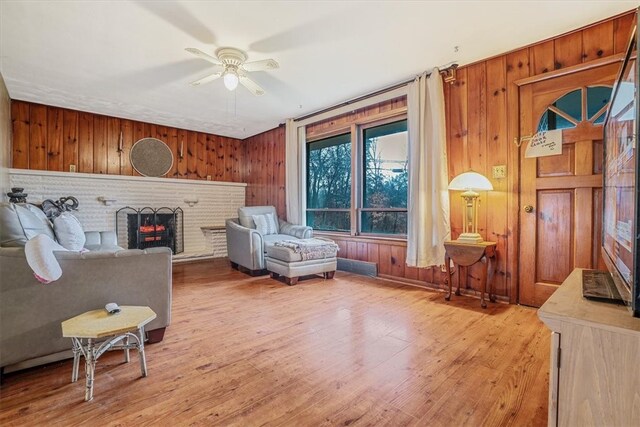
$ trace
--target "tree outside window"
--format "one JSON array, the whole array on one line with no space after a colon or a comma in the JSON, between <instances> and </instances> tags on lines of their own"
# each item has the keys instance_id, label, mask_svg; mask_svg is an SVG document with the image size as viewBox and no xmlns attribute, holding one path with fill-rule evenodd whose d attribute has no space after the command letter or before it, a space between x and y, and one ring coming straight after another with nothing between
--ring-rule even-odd
<instances>
[{"instance_id":1,"label":"tree outside window","mask_svg":"<svg viewBox=\"0 0 640 427\"><path fill-rule=\"evenodd\" d=\"M362 208L360 229L361 233L388 234L406 234L407 226L408 168L408 159L407 155L408 145L407 121L403 120L364 129L363 134L364 155Z\"/></svg>"},{"instance_id":2,"label":"tree outside window","mask_svg":"<svg viewBox=\"0 0 640 427\"><path fill-rule=\"evenodd\" d=\"M317 230L342 232L350 230L351 186L351 141L350 134L345 134L309 143L307 147L307 224Z\"/></svg>"},{"instance_id":3,"label":"tree outside window","mask_svg":"<svg viewBox=\"0 0 640 427\"><path fill-rule=\"evenodd\" d=\"M352 142L352 135L347 133L307 143L307 224L317 230L363 234L406 235L407 224L408 170L408 140L406 119L387 123L370 125L359 130L361 136L358 143ZM352 194L352 173L358 176L358 187ZM352 164L352 150L357 150L357 164ZM352 225L352 217L357 218L356 225Z\"/></svg>"}]
</instances>

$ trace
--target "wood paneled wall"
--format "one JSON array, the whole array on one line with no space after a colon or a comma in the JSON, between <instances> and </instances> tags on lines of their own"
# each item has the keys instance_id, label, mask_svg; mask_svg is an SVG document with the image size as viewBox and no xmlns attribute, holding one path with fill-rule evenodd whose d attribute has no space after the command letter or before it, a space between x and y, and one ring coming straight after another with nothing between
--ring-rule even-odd
<instances>
[{"instance_id":1,"label":"wood paneled wall","mask_svg":"<svg viewBox=\"0 0 640 427\"><path fill-rule=\"evenodd\" d=\"M456 82L446 88L445 96L447 105L449 170L450 177L471 169L481 173L490 178L495 190L483 195L479 211L479 227L485 239L498 242L498 269L494 284L499 294L508 296L512 302L517 301L518 251L519 177L519 150L513 142L519 135L519 113L519 104L518 88L515 82L520 79L572 66L624 52L629 39L633 15L625 14L543 42L466 66L458 69ZM460 233L462 226L462 204L451 198L451 223L454 237ZM507 179L495 179L491 177L492 165L507 165ZM479 289L479 270L470 270L468 282L471 288ZM525 241L536 236L519 236Z\"/></svg>"},{"instance_id":2,"label":"wood paneled wall","mask_svg":"<svg viewBox=\"0 0 640 427\"><path fill-rule=\"evenodd\" d=\"M309 140L344 130L348 132L352 124L364 121L372 122L379 119L383 119L391 116L405 114L407 104L406 97L401 97L379 103L315 123L311 124L306 127L306 138Z\"/></svg>"},{"instance_id":3,"label":"wood paneled wall","mask_svg":"<svg viewBox=\"0 0 640 427\"><path fill-rule=\"evenodd\" d=\"M479 214L480 230L485 239L498 242L498 266L494 284L496 292L513 302L517 301L518 250L518 232L519 150L512 141L518 136L519 113L517 80L620 53L625 51L633 24L633 14L630 12L555 38L459 68L454 85L445 85L445 97L448 137L449 178L472 168L490 178L495 190L482 195ZM436 269L419 270L405 267L406 242L398 241L372 240L345 236L335 238L341 249L340 255L346 258L377 262L380 274L441 285L445 275ZM307 126L307 136L311 137L341 129L360 118L403 107L403 101L396 100L385 105L377 105ZM253 193L246 203L271 204L284 203L263 187L263 178L255 176ZM462 204L453 193L451 203L451 221L453 238L458 237L462 227ZM479 275L477 270L471 268L467 273L469 290L479 290ZM491 179L491 170L493 165L507 165L507 179ZM284 131L280 131L278 140L270 140L268 150L278 151L277 146L284 146ZM282 161L282 157L261 157L260 171L269 170L269 162ZM275 183L269 183L271 187L284 188L283 180ZM536 236L522 236L524 240ZM253 177L254 171L247 175Z\"/></svg>"},{"instance_id":4,"label":"wood paneled wall","mask_svg":"<svg viewBox=\"0 0 640 427\"><path fill-rule=\"evenodd\" d=\"M456 83L444 86L447 121L449 178L470 169L480 172L492 180L494 191L482 195L479 213L480 231L486 239L498 242L498 268L494 284L497 293L517 302L519 150L512 141L518 136L518 95L517 80L624 52L633 23L633 14L629 13L521 49L458 68ZM133 143L142 137L156 137L168 143L177 159L169 177L205 180L208 174L216 181L247 181L246 204L251 205L273 204L281 217L286 217L285 194L285 127L281 126L242 141L236 139L13 100L12 105L13 135L13 167L68 171L71 164L75 164L78 172L136 174L128 160L128 153ZM441 284L445 276L436 269L417 270L405 266L406 242L345 237L336 237L343 257L378 263L380 273L395 277ZM381 117L406 108L406 100L400 98L307 126L308 138L344 129L363 118ZM453 238L461 232L461 204L452 193L451 218ZM491 179L493 165L507 165L507 179ZM479 273L470 268L467 284L471 290L479 290ZM120 132L123 136L123 154L117 152ZM184 145L184 158L180 161L177 154Z\"/></svg>"},{"instance_id":5,"label":"wood paneled wall","mask_svg":"<svg viewBox=\"0 0 640 427\"><path fill-rule=\"evenodd\" d=\"M246 206L271 205L275 206L279 217L286 219L285 179L285 126L282 125L274 129L253 136L244 140L245 158L245 181L248 185L246 189Z\"/></svg>"},{"instance_id":6,"label":"wood paneled wall","mask_svg":"<svg viewBox=\"0 0 640 427\"><path fill-rule=\"evenodd\" d=\"M170 127L21 101L13 100L11 105L13 130L13 158L12 167L17 168L56 171L70 171L71 165L76 165L76 172L124 175L137 175L129 160L129 152L135 142L146 137L153 137L163 141L173 150L174 164L167 177L206 180L208 175L215 181L244 182L244 146L242 140ZM121 134L122 136L122 152L118 151Z\"/></svg>"}]
</instances>

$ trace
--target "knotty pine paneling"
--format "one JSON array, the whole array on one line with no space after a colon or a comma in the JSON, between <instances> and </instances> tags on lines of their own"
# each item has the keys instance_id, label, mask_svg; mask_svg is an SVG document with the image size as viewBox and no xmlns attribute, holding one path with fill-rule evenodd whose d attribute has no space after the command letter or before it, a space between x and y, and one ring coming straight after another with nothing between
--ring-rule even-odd
<instances>
[{"instance_id":1,"label":"knotty pine paneling","mask_svg":"<svg viewBox=\"0 0 640 427\"><path fill-rule=\"evenodd\" d=\"M379 103L347 113L315 123L308 125L306 129L306 136L308 140L315 139L330 133L335 133L341 130L348 132L351 125L363 119L368 119L375 120L379 115L381 118L397 112L402 115L402 109L406 109L406 97L400 97Z\"/></svg>"},{"instance_id":2,"label":"knotty pine paneling","mask_svg":"<svg viewBox=\"0 0 640 427\"><path fill-rule=\"evenodd\" d=\"M507 296L511 302L517 302L519 150L512 142L518 135L518 90L516 80L604 57L625 51L633 24L633 13L628 13L570 33L482 61L458 68L456 82L445 87L449 173L450 178L471 168L490 177L492 165L507 164L507 178L500 180L491 179L495 190L481 196L481 231L486 239L498 242L498 265L493 285L498 295ZM217 180L247 182L246 205L275 205L280 217L286 217L285 192L285 127L281 126L242 141L206 134L206 150L198 162L197 147L193 151L190 168L187 150L190 137L197 146L198 136L192 131L177 130L177 151L184 143L184 159L176 158L176 177L202 179L202 161L206 160L206 174ZM13 138L13 167L47 169L47 109L37 104L12 101ZM344 236L335 239L341 249L340 256L377 262L380 273L442 285L445 275L438 268L414 270L404 265L406 242L368 242ZM307 126L307 138L313 138L341 130L348 130L351 123L364 118L375 118L406 107L406 99L399 98ZM79 112L77 131L78 172L97 172L95 165L94 140L98 138L98 148L102 142L94 133L93 119L98 115ZM461 201L452 193L451 204L451 225L454 239L460 233L462 217ZM132 143L145 136L157 136L155 125L132 121ZM467 287L478 290L479 277L475 269L469 269ZM120 174L137 173L121 159ZM128 131L127 121L119 120L124 136ZM68 134L63 121L64 141ZM98 158L105 155L98 149ZM63 159L66 146L63 142Z\"/></svg>"},{"instance_id":3,"label":"knotty pine paneling","mask_svg":"<svg viewBox=\"0 0 640 427\"><path fill-rule=\"evenodd\" d=\"M480 231L487 240L496 241L498 245L497 269L493 285L497 294L508 298L512 302L517 302L519 182L519 150L512 141L518 134L519 112L516 80L616 54L625 51L633 21L633 14L626 14L561 36L459 68L456 83L445 86L445 102L447 121L447 146L450 178L471 168L490 178L495 191L482 194L480 208ZM284 126L248 139L246 144L247 178L247 205L275 204L280 215L284 215L284 173L279 177L270 171L279 159L284 163ZM339 236L334 238L339 246L341 257L377 262L380 274L443 285L445 274L439 268L413 269L405 266L406 242L367 241L366 239ZM311 139L342 131L348 131L351 124L364 118L372 118L406 106L405 100L401 98L315 123L307 127L307 138ZM457 237L462 227L462 204L456 193L451 194L451 222L453 238ZM466 287L470 290L479 290L479 269L470 267L467 272ZM491 167L501 164L507 165L507 179L495 179L491 178ZM274 188L282 188L282 200L275 195ZM269 152L281 146L281 155ZM526 239L535 236L522 236Z\"/></svg>"},{"instance_id":4,"label":"knotty pine paneling","mask_svg":"<svg viewBox=\"0 0 640 427\"><path fill-rule=\"evenodd\" d=\"M32 105L29 110L30 111L29 126L29 169L46 170L47 168L47 149L46 145L47 135L47 107L43 105Z\"/></svg>"},{"instance_id":5,"label":"knotty pine paneling","mask_svg":"<svg viewBox=\"0 0 640 427\"><path fill-rule=\"evenodd\" d=\"M69 171L74 164L77 172L124 175L139 175L132 166L129 159L130 150L135 142L146 137L158 138L166 143L174 154L174 164L167 177L205 180L209 174L213 180L233 182L244 182L244 143L240 140L148 123L43 105L24 101L12 100L13 153L12 158L12 167L20 169L34 169L56 171ZM181 160L179 155L182 147L184 156ZM122 137L122 152L118 151Z\"/></svg>"},{"instance_id":6,"label":"knotty pine paneling","mask_svg":"<svg viewBox=\"0 0 640 427\"><path fill-rule=\"evenodd\" d=\"M119 150L121 127L120 119L111 117L107 118L107 141L106 145L107 165L107 174L117 175L121 174L121 160L122 154Z\"/></svg>"},{"instance_id":7,"label":"knotty pine paneling","mask_svg":"<svg viewBox=\"0 0 640 427\"><path fill-rule=\"evenodd\" d=\"M519 113L517 80L601 58L625 51L633 15L627 14L527 47L466 66L458 69L458 81L449 87L448 112L448 133L449 174L451 178L461 172L472 169L489 177L494 187L494 191L482 194L479 215L480 232L486 240L496 241L498 245L498 260L494 286L498 295L508 296L511 302L517 302L518 246L518 225L519 151L512 141L518 134ZM461 204L456 195L452 193L451 204L451 220L453 237L457 236L461 227ZM468 272L467 287L479 290L479 270L471 267ZM507 164L507 179L492 179L491 174L492 165ZM524 239L532 239L536 236L520 236Z\"/></svg>"},{"instance_id":8,"label":"knotty pine paneling","mask_svg":"<svg viewBox=\"0 0 640 427\"><path fill-rule=\"evenodd\" d=\"M175 158L177 174L176 178L188 178L188 167L186 159L183 157L184 151L187 146L189 131L182 129L177 129L177 154Z\"/></svg>"},{"instance_id":9,"label":"knotty pine paneling","mask_svg":"<svg viewBox=\"0 0 640 427\"><path fill-rule=\"evenodd\" d=\"M58 171L62 171L63 167L63 110L57 108L47 107L47 114L46 139L47 153L47 170Z\"/></svg>"},{"instance_id":10,"label":"knotty pine paneling","mask_svg":"<svg viewBox=\"0 0 640 427\"><path fill-rule=\"evenodd\" d=\"M519 136L519 91L515 81L530 75L532 69L528 61L530 49L524 48L506 55L506 97L507 101L506 112L498 116L497 120L506 120L507 128L507 139L505 143L508 154L507 169L506 210L507 224L502 240L498 240L498 244L502 243L506 248L505 252L497 251L497 261L498 267L495 277L494 284L503 286L504 295L508 295L511 302L517 302L518 254L518 235L519 201L518 197L519 187L518 167L520 160L519 148L511 142ZM497 216L505 213L505 209L492 211ZM497 184L494 179L493 186Z\"/></svg>"},{"instance_id":11,"label":"knotty pine paneling","mask_svg":"<svg viewBox=\"0 0 640 427\"><path fill-rule=\"evenodd\" d=\"M107 116L95 116L93 119L93 173L102 174L106 174L108 169L108 156L107 123Z\"/></svg>"},{"instance_id":12,"label":"knotty pine paneling","mask_svg":"<svg viewBox=\"0 0 640 427\"><path fill-rule=\"evenodd\" d=\"M178 165L179 161L178 140L178 129L170 127L168 127L166 134L166 139L164 140L171 150L173 155L174 160L171 171L169 172L168 177L175 178L179 178Z\"/></svg>"},{"instance_id":13,"label":"knotty pine paneling","mask_svg":"<svg viewBox=\"0 0 640 427\"><path fill-rule=\"evenodd\" d=\"M77 171L83 173L93 173L94 170L93 163L94 152L93 147L93 119L94 115L90 113L79 112L78 119L78 145L79 161ZM25 165L22 169L31 169L30 165ZM14 167L18 167L15 164Z\"/></svg>"},{"instance_id":14,"label":"knotty pine paneling","mask_svg":"<svg viewBox=\"0 0 640 427\"><path fill-rule=\"evenodd\" d=\"M583 50L583 31L578 31L576 32L570 33L554 40L554 69L559 69L575 65L581 63L584 55L586 55Z\"/></svg>"},{"instance_id":15,"label":"knotty pine paneling","mask_svg":"<svg viewBox=\"0 0 640 427\"><path fill-rule=\"evenodd\" d=\"M271 205L275 206L279 217L286 218L285 190L285 126L281 125L277 128L251 137L244 140L244 157L246 165L246 181L248 185L246 191L246 206Z\"/></svg>"},{"instance_id":16,"label":"knotty pine paneling","mask_svg":"<svg viewBox=\"0 0 640 427\"><path fill-rule=\"evenodd\" d=\"M70 165L77 165L79 160L78 139L78 117L79 115L77 111L69 110L63 110L63 160L62 171L67 171L70 169Z\"/></svg>"},{"instance_id":17,"label":"knotty pine paneling","mask_svg":"<svg viewBox=\"0 0 640 427\"><path fill-rule=\"evenodd\" d=\"M145 137L149 137L150 136L145 129L145 123L137 121L133 123L133 133L134 137L133 139L132 146L137 141ZM132 174L135 176L140 176L140 174L139 174L132 165ZM186 143L185 146L186 148Z\"/></svg>"},{"instance_id":18,"label":"knotty pine paneling","mask_svg":"<svg viewBox=\"0 0 640 427\"><path fill-rule=\"evenodd\" d=\"M627 46L630 40L631 30L635 22L633 14L627 14L613 20L613 31L614 53L619 53L626 52Z\"/></svg>"},{"instance_id":19,"label":"knotty pine paneling","mask_svg":"<svg viewBox=\"0 0 640 427\"><path fill-rule=\"evenodd\" d=\"M207 176L207 164L206 135L200 132L197 134L196 145L196 178L199 179L205 180ZM225 176L230 177L232 174L224 175Z\"/></svg>"},{"instance_id":20,"label":"knotty pine paneling","mask_svg":"<svg viewBox=\"0 0 640 427\"><path fill-rule=\"evenodd\" d=\"M610 20L593 26L587 31L583 31L582 48L582 61L585 62L613 55L614 53L614 37L612 37L614 26L614 21Z\"/></svg>"},{"instance_id":21,"label":"knotty pine paneling","mask_svg":"<svg viewBox=\"0 0 640 427\"><path fill-rule=\"evenodd\" d=\"M16 168L29 168L30 140L30 105L26 103L11 101L12 130L13 141L12 148L12 165Z\"/></svg>"},{"instance_id":22,"label":"knotty pine paneling","mask_svg":"<svg viewBox=\"0 0 640 427\"><path fill-rule=\"evenodd\" d=\"M134 142L134 128L132 120L121 119L122 145L122 151L120 167L120 174L129 176L133 175L133 168L131 164L129 156L131 148Z\"/></svg>"},{"instance_id":23,"label":"knotty pine paneling","mask_svg":"<svg viewBox=\"0 0 640 427\"><path fill-rule=\"evenodd\" d=\"M190 179L197 179L197 142L198 134L194 132L189 134L187 138L186 149L187 171L187 177Z\"/></svg>"}]
</instances>

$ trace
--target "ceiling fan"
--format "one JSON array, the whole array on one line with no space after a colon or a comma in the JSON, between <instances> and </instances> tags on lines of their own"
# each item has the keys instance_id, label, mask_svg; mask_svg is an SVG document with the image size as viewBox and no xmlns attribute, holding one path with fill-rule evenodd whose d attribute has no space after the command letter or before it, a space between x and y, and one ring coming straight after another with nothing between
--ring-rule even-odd
<instances>
[{"instance_id":1,"label":"ceiling fan","mask_svg":"<svg viewBox=\"0 0 640 427\"><path fill-rule=\"evenodd\" d=\"M196 48L186 48L185 50L193 54L214 64L213 73L191 83L191 85L196 86L207 83L222 77L226 88L231 91L235 90L239 82L252 93L257 96L263 95L265 92L258 84L248 77L248 73L256 71L262 71L275 69L279 68L279 64L275 60L271 59L249 62L245 62L248 58L247 54L243 51L239 49L228 47L221 47L215 51L216 58Z\"/></svg>"}]
</instances>

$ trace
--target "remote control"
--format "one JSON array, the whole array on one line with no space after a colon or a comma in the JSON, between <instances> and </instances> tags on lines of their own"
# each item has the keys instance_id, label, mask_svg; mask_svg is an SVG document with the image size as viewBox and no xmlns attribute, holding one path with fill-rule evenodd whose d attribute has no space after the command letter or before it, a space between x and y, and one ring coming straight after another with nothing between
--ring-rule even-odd
<instances>
[{"instance_id":1,"label":"remote control","mask_svg":"<svg viewBox=\"0 0 640 427\"><path fill-rule=\"evenodd\" d=\"M105 310L110 314L115 314L120 312L121 310L119 306L115 303L109 303L105 305Z\"/></svg>"}]
</instances>

